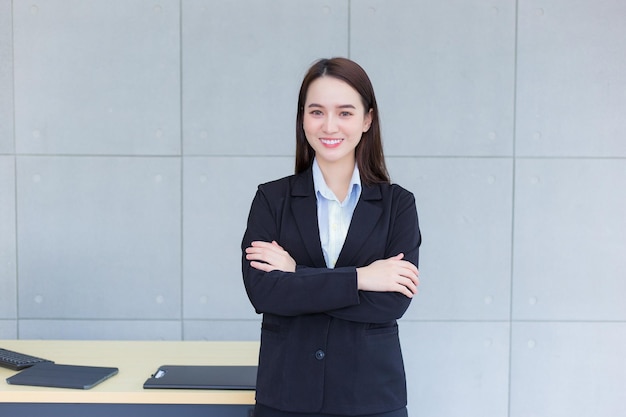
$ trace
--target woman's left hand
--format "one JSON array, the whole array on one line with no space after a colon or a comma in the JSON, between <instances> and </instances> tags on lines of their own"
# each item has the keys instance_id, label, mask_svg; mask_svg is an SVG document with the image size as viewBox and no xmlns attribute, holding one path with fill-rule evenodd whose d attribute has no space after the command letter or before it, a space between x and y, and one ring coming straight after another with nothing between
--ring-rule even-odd
<instances>
[{"instance_id":1,"label":"woman's left hand","mask_svg":"<svg viewBox=\"0 0 626 417\"><path fill-rule=\"evenodd\" d=\"M250 266L261 271L268 272L275 270L279 270L285 272L295 272L296 268L296 263L289 253L282 248L276 241L269 242L257 241L253 241L250 247L246 248L246 259L250 261Z\"/></svg>"}]
</instances>

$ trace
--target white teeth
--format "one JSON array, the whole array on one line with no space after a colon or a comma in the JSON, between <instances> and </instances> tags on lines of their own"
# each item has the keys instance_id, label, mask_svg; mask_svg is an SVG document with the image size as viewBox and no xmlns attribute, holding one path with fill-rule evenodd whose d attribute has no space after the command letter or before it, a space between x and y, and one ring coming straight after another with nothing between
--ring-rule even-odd
<instances>
[{"instance_id":1,"label":"white teeth","mask_svg":"<svg viewBox=\"0 0 626 417\"><path fill-rule=\"evenodd\" d=\"M333 145L337 144L341 142L341 139L329 140L325 139L321 139L321 140L324 144Z\"/></svg>"}]
</instances>

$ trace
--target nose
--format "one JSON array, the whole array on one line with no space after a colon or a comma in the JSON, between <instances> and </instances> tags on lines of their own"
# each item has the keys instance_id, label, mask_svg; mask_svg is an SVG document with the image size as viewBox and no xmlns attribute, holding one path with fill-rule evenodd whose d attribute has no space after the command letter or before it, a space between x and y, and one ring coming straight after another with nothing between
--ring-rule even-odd
<instances>
[{"instance_id":1,"label":"nose","mask_svg":"<svg viewBox=\"0 0 626 417\"><path fill-rule=\"evenodd\" d=\"M324 132L327 133L334 133L338 130L337 125L336 118L332 115L327 115L324 121L323 128Z\"/></svg>"}]
</instances>

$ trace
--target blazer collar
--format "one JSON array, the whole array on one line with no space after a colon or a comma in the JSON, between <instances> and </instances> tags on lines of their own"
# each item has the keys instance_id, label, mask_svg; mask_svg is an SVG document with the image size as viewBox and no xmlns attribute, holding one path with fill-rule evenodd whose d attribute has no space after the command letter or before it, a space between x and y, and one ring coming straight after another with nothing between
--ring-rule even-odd
<instances>
[{"instance_id":1,"label":"blazer collar","mask_svg":"<svg viewBox=\"0 0 626 417\"><path fill-rule=\"evenodd\" d=\"M312 196L315 200L315 194L312 171L312 167L305 171L294 176L294 182L292 187L291 194L294 197L301 197ZM376 184L369 186L362 184L361 200L371 200L373 201L382 199L382 194L379 185Z\"/></svg>"},{"instance_id":2,"label":"blazer collar","mask_svg":"<svg viewBox=\"0 0 626 417\"><path fill-rule=\"evenodd\" d=\"M345 242L336 263L336 267L354 265L362 246L367 242L383 211L382 204L382 193L379 184L369 185L362 184L361 196L355 209ZM319 236L319 229L317 219L317 207L311 168L299 174L295 175L291 193L293 201L294 216L304 244L316 267L323 267L325 264Z\"/></svg>"},{"instance_id":3,"label":"blazer collar","mask_svg":"<svg viewBox=\"0 0 626 417\"><path fill-rule=\"evenodd\" d=\"M312 261L314 267L325 267L325 262L321 246L319 228L317 218L317 207L311 167L307 170L294 176L291 191L293 215L295 219L303 243Z\"/></svg>"},{"instance_id":4,"label":"blazer collar","mask_svg":"<svg viewBox=\"0 0 626 417\"><path fill-rule=\"evenodd\" d=\"M362 252L361 249L372 237L371 235L377 224L383 212L382 201L382 195L380 185L375 184L373 185L363 185L360 199L355 209L348 231L345 241L336 263L335 267L350 266L362 266L357 264L357 260L363 258L358 255ZM378 236L374 238L382 238Z\"/></svg>"}]
</instances>

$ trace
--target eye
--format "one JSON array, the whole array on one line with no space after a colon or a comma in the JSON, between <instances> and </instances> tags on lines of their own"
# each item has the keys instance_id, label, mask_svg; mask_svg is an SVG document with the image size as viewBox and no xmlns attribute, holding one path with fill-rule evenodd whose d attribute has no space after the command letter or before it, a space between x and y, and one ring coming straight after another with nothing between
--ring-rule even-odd
<instances>
[{"instance_id":1,"label":"eye","mask_svg":"<svg viewBox=\"0 0 626 417\"><path fill-rule=\"evenodd\" d=\"M320 110L315 109L309 112L309 114L313 116L319 116L323 115L322 111Z\"/></svg>"},{"instance_id":2,"label":"eye","mask_svg":"<svg viewBox=\"0 0 626 417\"><path fill-rule=\"evenodd\" d=\"M342 117L349 117L353 115L351 112L347 111L343 111L338 114Z\"/></svg>"}]
</instances>

